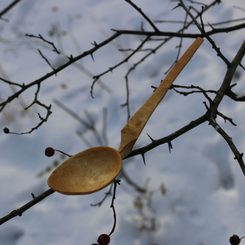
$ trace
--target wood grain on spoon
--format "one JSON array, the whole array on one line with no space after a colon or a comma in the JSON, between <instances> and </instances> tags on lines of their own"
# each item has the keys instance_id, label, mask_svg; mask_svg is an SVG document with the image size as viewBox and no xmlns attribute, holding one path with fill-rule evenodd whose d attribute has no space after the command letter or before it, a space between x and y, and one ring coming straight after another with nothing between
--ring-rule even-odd
<instances>
[{"instance_id":1,"label":"wood grain on spoon","mask_svg":"<svg viewBox=\"0 0 245 245\"><path fill-rule=\"evenodd\" d=\"M165 95L169 88L170 88L174 81L186 65L190 60L198 48L199 48L203 41L204 38L198 37L192 44L185 52L182 56L177 62L167 75L165 79L161 81L161 83L157 89L156 89L152 95L138 111L130 118L128 122L125 126L121 131L121 143L119 149L122 159L128 155L132 150L133 147L145 125L153 112Z\"/></svg>"}]
</instances>

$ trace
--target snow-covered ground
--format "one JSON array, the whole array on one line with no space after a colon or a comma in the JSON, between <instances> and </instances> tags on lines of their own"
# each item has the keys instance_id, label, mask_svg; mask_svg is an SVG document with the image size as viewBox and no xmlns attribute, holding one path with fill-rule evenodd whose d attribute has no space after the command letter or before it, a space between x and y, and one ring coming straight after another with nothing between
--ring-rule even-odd
<instances>
[{"instance_id":1,"label":"snow-covered ground","mask_svg":"<svg viewBox=\"0 0 245 245\"><path fill-rule=\"evenodd\" d=\"M117 213L117 227L112 236L111 244L124 245L168 245L172 244L193 245L206 245L229 244L228 238L233 234L245 235L245 196L244 191L245 179L238 165L225 142L210 126L204 124L173 141L173 149L170 155L166 145L160 146L146 154L146 166L140 156L124 161L126 171L130 177L140 185L147 185L148 193L142 197L124 181L118 187L115 206ZM136 56L121 68L101 78L107 89L97 84L94 89L94 100L90 95L90 88L92 80L81 67L85 68L93 74L98 74L124 58L124 53L117 52L118 48L136 47L138 39L128 36L115 41L94 55L95 61L88 57L71 66L43 83L39 99L46 104L53 103L53 113L46 124L31 134L21 136L0 134L0 217L32 199L31 193L38 195L48 188L46 182L47 176L35 177L54 161L61 159L58 153L52 158L44 157L44 150L48 145L72 154L88 147L76 133L85 131L85 127L61 109L54 100L60 101L84 119L88 118L87 111L93 118L100 133L103 128L103 111L107 110L106 119L108 144L116 148L120 141L120 130L127 120L126 109L121 107L126 98L124 75L131 65L138 60ZM45 0L41 1L23 0L8 13L0 23L0 76L13 81L27 83L47 73L51 69L38 53L38 47L55 67L63 63L65 55L76 55L92 47L91 43L101 41L112 35L111 28L120 29L139 29L143 18L124 1L105 0L101 1L87 0L79 1ZM0 245L67 245L96 243L97 235L110 232L113 222L113 215L110 206L110 197L100 208L89 205L102 200L107 188L97 193L83 196L66 196L56 193L35 206L22 215L0 226ZM146 133L155 138L163 137L201 115L205 110L203 103L204 98L199 95L184 97L170 91L161 105L157 108L138 141L136 147L151 143ZM178 43L176 38L161 49L159 53L146 60L130 77L130 94L131 112L135 111L152 92L151 85L157 85L175 57L177 51L173 47ZM177 84L195 84L211 89L218 88L224 76L225 66L206 40L179 78L175 80ZM0 128L8 127L14 131L27 131L37 122L38 107L32 108L27 115L19 112L19 104L15 102L7 107L0 117ZM232 117L238 126L221 123L242 152L245 146L244 109L243 103L235 103L225 98L220 109L228 116ZM157 0L134 0L153 20L166 19L183 19L185 13L180 8L172 10L176 2ZM244 0L225 0L204 15L204 20L211 23L244 17L244 11L236 6L244 7ZM214 39L228 58L232 60L244 38L244 30L231 33L215 35ZM36 35L40 34L54 42L62 53L59 58L44 42L23 36L27 33ZM241 76L235 78L234 82L239 82L235 90L245 94L244 72ZM179 29L180 25L166 23L157 25L164 31L173 31ZM99 145L92 131L86 131L84 135L91 146ZM25 93L22 97L22 103L27 104L33 100L34 89ZM0 83L0 98L6 97L10 90ZM0 10L12 1L2 0L0 4ZM192 40L185 40L183 46L187 47ZM142 213L139 212L139 205L143 205ZM151 30L149 25L145 23L145 29ZM194 27L187 32L195 31Z\"/></svg>"}]
</instances>

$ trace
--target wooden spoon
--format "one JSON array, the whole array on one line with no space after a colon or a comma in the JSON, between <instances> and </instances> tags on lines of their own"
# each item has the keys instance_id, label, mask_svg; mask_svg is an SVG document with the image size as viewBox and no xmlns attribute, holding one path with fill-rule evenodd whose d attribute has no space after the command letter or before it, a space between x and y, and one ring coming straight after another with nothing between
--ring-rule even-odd
<instances>
[{"instance_id":1,"label":"wooden spoon","mask_svg":"<svg viewBox=\"0 0 245 245\"><path fill-rule=\"evenodd\" d=\"M55 191L69 195L77 195L93 193L103 188L112 182L120 172L122 164L122 159L126 157L131 152L134 145L148 120L155 109L163 98L173 82L203 42L203 38L198 37L185 52L158 87L147 101L139 109L128 122L121 131L121 143L118 150L107 146L94 147L78 153L66 160L52 172L48 179L48 185Z\"/></svg>"}]
</instances>

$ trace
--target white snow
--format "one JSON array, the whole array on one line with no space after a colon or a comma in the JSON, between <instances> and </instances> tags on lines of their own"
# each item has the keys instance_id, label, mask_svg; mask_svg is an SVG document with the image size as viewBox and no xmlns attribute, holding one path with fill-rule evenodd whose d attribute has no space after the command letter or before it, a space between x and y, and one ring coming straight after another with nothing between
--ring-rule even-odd
<instances>
[{"instance_id":1,"label":"white snow","mask_svg":"<svg viewBox=\"0 0 245 245\"><path fill-rule=\"evenodd\" d=\"M139 194L123 180L117 191L115 203L117 214L117 227L111 238L111 244L124 245L169 245L173 244L192 245L206 245L229 244L229 238L232 234L245 235L244 189L245 179L228 146L216 131L206 123L173 141L173 148L170 155L167 145L162 145L145 154L146 166L139 155L123 162L129 176L141 186L147 185L148 192L145 196L141 196L143 204L141 214L134 204ZM116 41L94 54L95 62L88 57L67 68L55 76L43 82L39 99L46 104L52 103L53 113L47 123L30 135L19 136L0 134L0 212L1 217L32 199L31 192L37 195L47 189L46 181L47 175L38 179L36 175L61 157L58 153L52 158L44 157L44 150L48 145L71 154L81 151L87 147L76 132L81 132L91 146L99 145L98 140L94 134L54 103L55 99L61 102L88 122L88 111L99 133L103 130L103 110L107 109L106 130L109 145L116 148L120 141L120 130L127 120L126 109L121 107L126 99L124 75L137 59L131 60L122 67L108 74L101 79L111 92L96 84L94 90L94 100L90 95L91 78L81 67L86 68L91 74L96 75L123 59L125 54L117 52L118 47L126 48L138 46L137 38L127 36ZM141 26L142 17L125 2L108 0L101 1L85 0L64 1L50 0L37 1L23 0L6 15L7 22L0 20L0 76L15 82L29 82L51 71L37 51L39 47L56 68L68 61L67 56L75 56L92 47L91 42L100 42L113 34L110 28L135 29ZM110 197L100 208L89 206L103 198L107 188L91 195L79 196L66 196L56 193L44 200L22 215L0 226L0 245L71 245L78 244L87 245L95 243L99 234L110 232L113 222L113 215L110 206ZM184 97L170 91L163 102L155 111L136 145L138 147L151 143L146 133L157 139L166 136L202 114L206 110L202 102L205 98L198 95ZM152 94L151 85L158 85L168 67L175 58L176 52L173 48L178 42L174 39L139 67L129 78L131 114ZM176 82L178 84L192 84L212 89L219 87L224 76L225 66L206 40ZM0 128L8 127L14 130L25 131L31 128L37 120L40 107L34 107L29 114L20 113L21 106L15 101L0 117ZM225 100L220 109L235 120L237 128L219 121L234 140L241 152L244 148L244 104ZM171 10L176 2L155 0L134 1L153 19L177 19L184 16L182 9ZM244 17L244 11L233 6L244 6L244 0L224 1L203 16L205 21L215 22ZM213 36L215 40L229 59L233 58L244 39L243 31ZM52 52L52 47L34 39L25 37L26 33L42 36L54 42L62 53L60 56ZM21 96L24 104L28 105L33 99L34 88ZM244 93L243 76L242 72L236 79L236 91ZM166 23L158 25L161 30L172 31L177 30L180 26ZM12 91L0 82L0 98L4 98ZM12 1L1 1L0 10ZM190 44L192 40L184 40L184 48ZM150 26L144 22L145 29L151 30ZM160 193L163 185L166 189L166 193ZM140 229L141 225L145 223L145 229ZM151 207L146 202L151 200ZM196 28L190 28L191 33Z\"/></svg>"}]
</instances>

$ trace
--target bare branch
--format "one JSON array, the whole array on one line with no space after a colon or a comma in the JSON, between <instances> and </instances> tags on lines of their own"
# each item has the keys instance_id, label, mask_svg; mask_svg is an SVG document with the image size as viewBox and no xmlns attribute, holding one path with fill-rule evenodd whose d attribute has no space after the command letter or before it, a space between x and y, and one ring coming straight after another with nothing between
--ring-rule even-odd
<instances>
[{"instance_id":1,"label":"bare branch","mask_svg":"<svg viewBox=\"0 0 245 245\"><path fill-rule=\"evenodd\" d=\"M232 23L237 22L245 21L245 18L238 18L236 19L232 19L224 21L223 21L212 23L205 24L205 26L211 26L209 25L216 26L223 25ZM167 20L157 20L153 22L158 23L163 23L178 24L182 24L185 22L183 21L173 20L169 20L165 19Z\"/></svg>"},{"instance_id":2,"label":"bare branch","mask_svg":"<svg viewBox=\"0 0 245 245\"><path fill-rule=\"evenodd\" d=\"M46 80L50 77L56 74L72 64L81 59L85 57L89 56L95 52L99 49L106 45L110 42L119 37L120 35L119 33L115 33L110 37L98 44L96 42L96 45L92 48L75 57L70 57L70 60L66 63L62 65L54 70L39 78L33 81L28 84L23 85L18 91L14 93L10 96L4 101L0 103L0 112L4 109L6 105L14 100L19 97L19 95L23 93L25 91L33 86L41 83Z\"/></svg>"},{"instance_id":3,"label":"bare branch","mask_svg":"<svg viewBox=\"0 0 245 245\"><path fill-rule=\"evenodd\" d=\"M51 68L54 72L55 70L55 69L49 61L43 54L39 48L38 51L40 55Z\"/></svg>"},{"instance_id":4,"label":"bare branch","mask_svg":"<svg viewBox=\"0 0 245 245\"><path fill-rule=\"evenodd\" d=\"M5 83L10 85L15 86L22 88L22 87L26 85L23 84L21 84L14 82L10 81L1 77L0 76L0 80Z\"/></svg>"},{"instance_id":5,"label":"bare branch","mask_svg":"<svg viewBox=\"0 0 245 245\"><path fill-rule=\"evenodd\" d=\"M0 20L4 14L5 14L10 10L17 4L22 0L16 0L11 3L0 12Z\"/></svg>"},{"instance_id":6,"label":"bare branch","mask_svg":"<svg viewBox=\"0 0 245 245\"><path fill-rule=\"evenodd\" d=\"M54 193L55 192L51 189L48 189L48 190L44 192L38 196L34 196L33 200L30 201L19 208L12 211L8 214L0 219L0 225L2 225L4 223L17 216L22 216L23 213L41 201L47 197ZM33 198L33 195L32 196Z\"/></svg>"},{"instance_id":7,"label":"bare branch","mask_svg":"<svg viewBox=\"0 0 245 245\"><path fill-rule=\"evenodd\" d=\"M240 153L237 148L232 139L220 126L216 121L217 120L212 119L211 121L210 119L210 125L222 136L229 146L235 157L233 158L236 160L237 160L239 164L244 175L245 175L245 164L243 160L243 153Z\"/></svg>"},{"instance_id":8,"label":"bare branch","mask_svg":"<svg viewBox=\"0 0 245 245\"><path fill-rule=\"evenodd\" d=\"M90 92L92 97L93 97L93 89L95 84L98 80L99 79L106 74L113 71L114 70L123 64L129 61L130 59L131 58L138 52L149 39L149 37L147 37L142 41L141 41L138 47L134 50L133 51L133 52L121 61L113 66L109 68L103 72L97 75L96 75L93 77L94 79L93 83L92 83Z\"/></svg>"},{"instance_id":9,"label":"bare branch","mask_svg":"<svg viewBox=\"0 0 245 245\"><path fill-rule=\"evenodd\" d=\"M115 179L113 185L114 183L113 190L112 199L110 207L112 208L113 212L113 217L114 223L113 221L113 226L109 234L109 236L115 231L117 219L115 207L115 206L114 202L115 204L116 194L117 186L120 185L120 180Z\"/></svg>"},{"instance_id":10,"label":"bare branch","mask_svg":"<svg viewBox=\"0 0 245 245\"><path fill-rule=\"evenodd\" d=\"M234 75L238 65L240 64L245 54L245 42L244 40L239 50L228 68L223 81L219 89L218 90L216 95L212 103L212 105L210 109L210 118L211 120L215 119L217 109L219 105L226 93L226 91L229 91L231 85L232 79Z\"/></svg>"},{"instance_id":11,"label":"bare branch","mask_svg":"<svg viewBox=\"0 0 245 245\"><path fill-rule=\"evenodd\" d=\"M104 197L101 199L102 200L96 203L91 203L90 205L93 207L100 207L105 201L108 197L112 195L112 191L113 185L114 184L113 182L110 186L108 191L106 193L105 191Z\"/></svg>"},{"instance_id":12,"label":"bare branch","mask_svg":"<svg viewBox=\"0 0 245 245\"><path fill-rule=\"evenodd\" d=\"M52 46L50 47L52 47L54 52L58 54L60 54L60 51L58 50L53 42L49 41L46 39L40 34L38 36L31 34L25 34L25 36L32 38L34 38L39 39L48 44Z\"/></svg>"},{"instance_id":13,"label":"bare branch","mask_svg":"<svg viewBox=\"0 0 245 245\"><path fill-rule=\"evenodd\" d=\"M200 125L209 119L206 113L198 118L192 121L186 125L174 132L160 139L155 139L154 142L151 143L143 147L134 150L125 158L130 158L130 157L143 154L155 148L160 145L165 144L167 144L182 135Z\"/></svg>"},{"instance_id":14,"label":"bare branch","mask_svg":"<svg viewBox=\"0 0 245 245\"><path fill-rule=\"evenodd\" d=\"M137 10L150 25L154 30L155 32L159 32L159 30L155 25L151 19L143 12L141 8L140 8L130 0L125 0L125 2L129 3L133 8Z\"/></svg>"},{"instance_id":15,"label":"bare branch","mask_svg":"<svg viewBox=\"0 0 245 245\"><path fill-rule=\"evenodd\" d=\"M236 31L245 28L245 23L241 23L243 24L240 24L228 27L220 28L216 28L207 32L198 34L199 33L184 33L182 32L183 28L179 31L177 32L169 32L163 31L155 32L151 31L133 30L113 29L112 30L119 34L130 35L148 36L153 37L157 36L162 37L172 37L187 38L191 38L204 37L214 35L220 33L226 33Z\"/></svg>"},{"instance_id":16,"label":"bare branch","mask_svg":"<svg viewBox=\"0 0 245 245\"><path fill-rule=\"evenodd\" d=\"M228 59L224 56L220 50L219 46L218 48L217 46L213 40L212 38L211 40L210 34L207 34L204 28L203 22L202 19L202 12L200 16L201 20L201 26L197 21L195 17L194 17L190 11L186 6L183 1L184 0L180 0L180 5L192 19L195 24L202 34L211 44L213 48L216 52L219 57L225 62L227 66L230 66L230 63Z\"/></svg>"}]
</instances>

